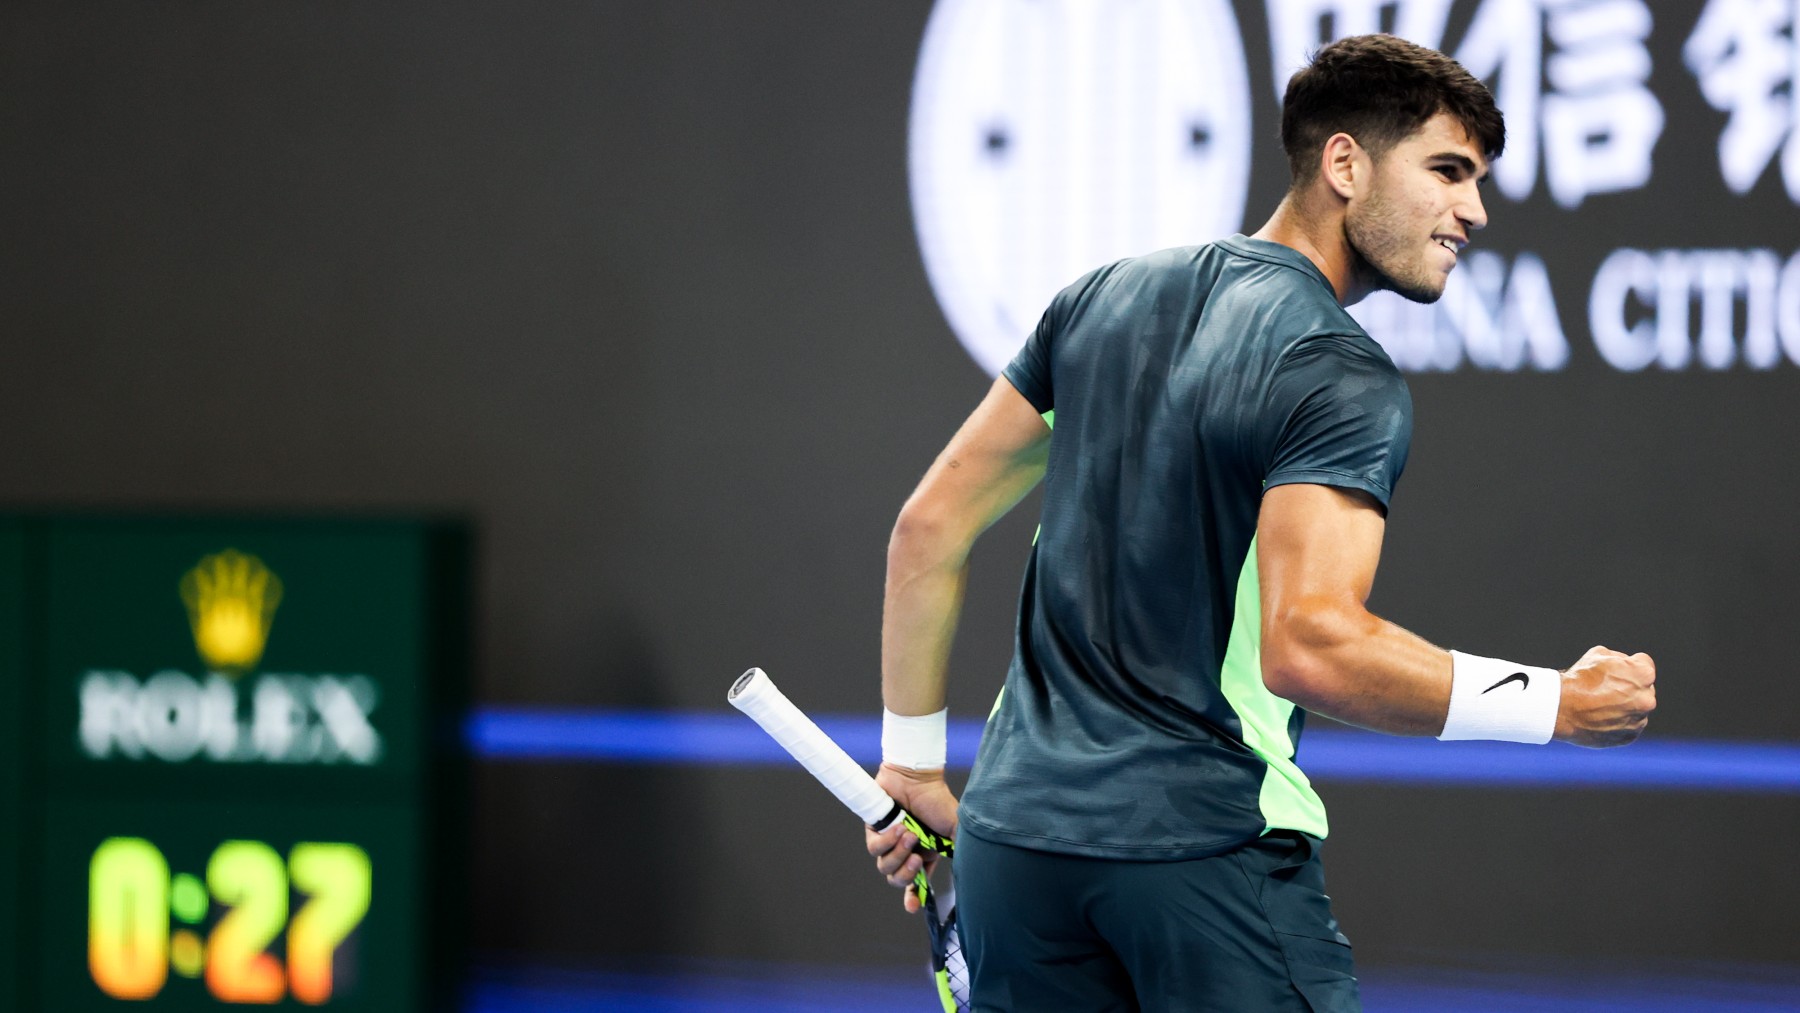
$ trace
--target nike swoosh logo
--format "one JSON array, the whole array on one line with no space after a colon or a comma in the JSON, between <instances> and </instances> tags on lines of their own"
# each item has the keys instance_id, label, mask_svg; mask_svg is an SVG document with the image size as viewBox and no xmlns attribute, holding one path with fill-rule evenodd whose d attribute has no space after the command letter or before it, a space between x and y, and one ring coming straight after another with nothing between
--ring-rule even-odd
<instances>
[{"instance_id":1,"label":"nike swoosh logo","mask_svg":"<svg viewBox=\"0 0 1800 1013\"><path fill-rule=\"evenodd\" d=\"M1520 683L1522 692L1528 688L1530 676L1523 671L1509 675L1482 692L1483 695L1516 680Z\"/></svg>"}]
</instances>

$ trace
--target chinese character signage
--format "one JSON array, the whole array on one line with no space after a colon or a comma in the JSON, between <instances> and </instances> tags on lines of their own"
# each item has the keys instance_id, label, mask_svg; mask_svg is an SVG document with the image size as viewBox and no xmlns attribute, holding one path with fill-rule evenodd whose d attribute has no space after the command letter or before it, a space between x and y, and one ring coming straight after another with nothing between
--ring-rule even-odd
<instances>
[{"instance_id":1,"label":"chinese character signage","mask_svg":"<svg viewBox=\"0 0 1800 1013\"><path fill-rule=\"evenodd\" d=\"M1800 196L1799 0L1715 0L1676 7L1633 0L1189 0L1110 5L1073 0L939 0L921 46L910 125L914 210L927 272L958 338L991 373L1005 365L1054 293L1086 270L1118 257L1255 230L1272 207L1246 200L1247 185L1287 177L1275 137L1285 82L1314 49L1343 36L1387 31L1449 53L1490 86L1507 120L1507 152L1494 164L1486 197L1492 225L1466 253L1440 302L1426 307L1381 292L1351 310L1403 368L1411 371L1758 370L1800 367ZM1269 88L1246 86L1245 67L1267 68ZM1183 202L1197 193L1208 199L1194 210Z\"/></svg>"}]
</instances>

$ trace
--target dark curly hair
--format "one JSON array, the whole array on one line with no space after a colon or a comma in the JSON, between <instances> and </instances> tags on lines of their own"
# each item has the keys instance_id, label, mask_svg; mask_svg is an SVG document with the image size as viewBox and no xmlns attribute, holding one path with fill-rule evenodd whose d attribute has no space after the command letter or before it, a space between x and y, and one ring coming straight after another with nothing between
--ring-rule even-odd
<instances>
[{"instance_id":1,"label":"dark curly hair","mask_svg":"<svg viewBox=\"0 0 1800 1013\"><path fill-rule=\"evenodd\" d=\"M1348 133L1377 159L1441 111L1457 119L1490 161L1503 153L1505 138L1504 119L1487 87L1455 61L1441 53L1391 35L1379 34L1343 38L1315 52L1308 66L1294 74L1286 88L1280 134L1295 188L1310 181L1317 173L1320 154L1326 141L1337 132Z\"/></svg>"}]
</instances>

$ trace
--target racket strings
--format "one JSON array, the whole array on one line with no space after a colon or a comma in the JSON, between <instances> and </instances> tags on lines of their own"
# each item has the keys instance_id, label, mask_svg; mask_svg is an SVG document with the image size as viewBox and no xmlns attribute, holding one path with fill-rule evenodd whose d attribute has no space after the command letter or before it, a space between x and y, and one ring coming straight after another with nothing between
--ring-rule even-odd
<instances>
[{"instance_id":1,"label":"racket strings","mask_svg":"<svg viewBox=\"0 0 1800 1013\"><path fill-rule=\"evenodd\" d=\"M946 912L940 919L936 895L927 892L924 905L931 951L931 968L939 983L940 996L946 1013L967 1013L971 1008L970 997L971 993L969 976L953 899L946 905Z\"/></svg>"},{"instance_id":2,"label":"racket strings","mask_svg":"<svg viewBox=\"0 0 1800 1013\"><path fill-rule=\"evenodd\" d=\"M971 991L967 966L960 940L960 934L954 922L954 913L952 913L952 922L946 927L947 941L944 972L946 976L946 984L954 1002L954 1010L950 1013L967 1013L971 1008L970 999Z\"/></svg>"}]
</instances>

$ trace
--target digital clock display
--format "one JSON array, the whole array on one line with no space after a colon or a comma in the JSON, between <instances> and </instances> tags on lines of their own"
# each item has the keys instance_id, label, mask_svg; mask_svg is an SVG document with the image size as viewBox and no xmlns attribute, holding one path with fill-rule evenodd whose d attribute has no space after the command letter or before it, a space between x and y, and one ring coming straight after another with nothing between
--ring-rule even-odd
<instances>
[{"instance_id":1,"label":"digital clock display","mask_svg":"<svg viewBox=\"0 0 1800 1013\"><path fill-rule=\"evenodd\" d=\"M447 809L457 757L435 728L453 727L463 669L461 540L453 530L407 522L109 520L13 519L14 552L0 538L0 626L24 630L23 660L0 657L0 685L38 717L19 740L25 785L9 797L24 829L6 879L21 902L13 927L19 979L0 982L0 1007L73 1013L262 1007L387 1012L433 1008L441 1002L446 893L425 884L458 875Z\"/></svg>"},{"instance_id":2,"label":"digital clock display","mask_svg":"<svg viewBox=\"0 0 1800 1013\"><path fill-rule=\"evenodd\" d=\"M44 1007L59 1010L271 1005L383 1011L422 1008L415 986L428 956L417 946L424 874L410 864L422 826L407 814L350 807L285 806L247 803L222 808L206 803L148 804L123 800L52 805L47 827L44 872L52 884L79 883L81 898L63 888L44 914L43 934L50 958Z\"/></svg>"},{"instance_id":3,"label":"digital clock display","mask_svg":"<svg viewBox=\"0 0 1800 1013\"><path fill-rule=\"evenodd\" d=\"M318 1005L332 998L336 953L369 911L372 870L367 852L352 843L298 842L285 858L265 841L247 840L224 841L209 856L203 877L188 873L171 874L166 857L151 840L114 836L101 843L91 859L89 881L88 958L92 978L105 994L120 999L149 999L162 991L171 968L185 978L203 978L211 996L227 1003L275 1003L290 994L303 1003ZM286 965L271 950L278 936L285 934ZM171 921L186 926L171 931Z\"/></svg>"}]
</instances>

